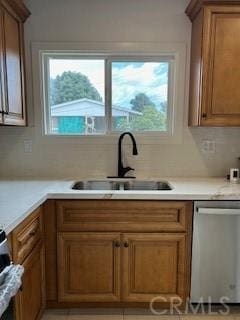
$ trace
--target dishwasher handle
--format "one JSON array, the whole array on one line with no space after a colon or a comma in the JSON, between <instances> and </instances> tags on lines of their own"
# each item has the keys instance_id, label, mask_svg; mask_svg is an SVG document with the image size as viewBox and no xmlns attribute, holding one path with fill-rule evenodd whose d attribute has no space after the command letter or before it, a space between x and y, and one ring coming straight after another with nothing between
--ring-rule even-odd
<instances>
[{"instance_id":1,"label":"dishwasher handle","mask_svg":"<svg viewBox=\"0 0 240 320\"><path fill-rule=\"evenodd\" d=\"M217 215L240 215L240 208L217 208L201 207L197 207L196 210L197 213L200 214Z\"/></svg>"}]
</instances>

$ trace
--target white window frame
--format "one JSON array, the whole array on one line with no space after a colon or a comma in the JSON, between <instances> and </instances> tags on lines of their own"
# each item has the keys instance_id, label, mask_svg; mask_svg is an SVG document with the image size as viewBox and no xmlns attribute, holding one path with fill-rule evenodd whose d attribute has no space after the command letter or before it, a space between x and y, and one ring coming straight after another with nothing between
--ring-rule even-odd
<instances>
[{"instance_id":1,"label":"white window frame","mask_svg":"<svg viewBox=\"0 0 240 320\"><path fill-rule=\"evenodd\" d=\"M118 43L106 43L102 42L96 43L90 43L32 43L33 78L35 114L35 119L41 119L41 123L37 120L35 124L41 131L42 138L54 141L61 139L64 141L74 139L78 139L80 143L115 143L115 139L119 132L110 130L111 122L111 114L109 111L111 107L111 99L109 87L111 85L110 76L108 76L109 83L105 80L105 89L106 93L105 97L106 116L109 124L105 134L75 135L63 135L46 132L46 128L49 128L49 117L45 117L48 111L46 110L48 95L46 92L44 82L48 76L45 59L58 56L70 58L71 57L87 59L93 58L94 59L100 58L108 59L108 62L129 60L138 61L143 61L160 62L165 60L170 61L168 109L168 132L158 131L135 131L134 134L142 144L161 144L182 143L184 112L184 108L186 97L186 90L185 86L186 80L186 45L183 43ZM41 101L41 106L39 109L39 101ZM109 73L110 68L107 69Z\"/></svg>"},{"instance_id":2,"label":"white window frame","mask_svg":"<svg viewBox=\"0 0 240 320\"><path fill-rule=\"evenodd\" d=\"M43 52L42 57L43 73L44 111L45 118L44 125L44 131L46 135L53 135L70 136L66 134L54 134L51 129L51 120L50 99L50 85L49 81L50 77L49 70L49 63L50 59L89 60L104 60L105 94L104 98L105 110L105 122L106 126L103 133L88 134L91 135L108 135L121 133L121 130L113 130L112 125L112 62L154 62L158 63L165 62L169 62L168 85L167 127L167 131L132 131L136 134L157 135L155 134L168 135L173 135L173 125L172 121L173 117L173 94L174 86L173 88L174 66L174 56L156 56L152 57L140 56L142 57L134 56L120 56L92 55L78 52L74 54L66 54L66 52L51 53ZM72 135L86 136L86 134L77 133Z\"/></svg>"}]
</instances>

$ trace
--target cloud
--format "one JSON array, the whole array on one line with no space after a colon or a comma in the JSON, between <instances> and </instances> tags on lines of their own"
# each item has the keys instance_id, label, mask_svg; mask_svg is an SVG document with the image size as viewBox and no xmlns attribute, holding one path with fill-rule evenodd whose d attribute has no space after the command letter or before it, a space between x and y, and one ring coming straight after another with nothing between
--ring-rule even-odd
<instances>
[{"instance_id":1,"label":"cloud","mask_svg":"<svg viewBox=\"0 0 240 320\"><path fill-rule=\"evenodd\" d=\"M158 106L163 102L167 100L168 92L168 75L167 77L168 63L157 63L147 62L139 64L133 62L129 62L125 67L118 68L117 63L113 64L112 74L113 99L113 103L116 104L127 107L129 107L131 99L133 99L138 93L142 92L149 96L152 101Z\"/></svg>"}]
</instances>

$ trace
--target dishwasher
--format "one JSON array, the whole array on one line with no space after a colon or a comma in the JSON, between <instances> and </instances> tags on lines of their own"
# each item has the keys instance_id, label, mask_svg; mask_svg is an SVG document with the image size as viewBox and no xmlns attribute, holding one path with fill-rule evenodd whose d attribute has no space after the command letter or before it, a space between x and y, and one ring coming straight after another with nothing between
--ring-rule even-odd
<instances>
[{"instance_id":1,"label":"dishwasher","mask_svg":"<svg viewBox=\"0 0 240 320\"><path fill-rule=\"evenodd\" d=\"M192 262L191 285L191 302L196 303L200 302L205 303L221 303L223 297L227 303L240 303L240 201L197 201L194 205L193 240L192 249Z\"/></svg>"}]
</instances>

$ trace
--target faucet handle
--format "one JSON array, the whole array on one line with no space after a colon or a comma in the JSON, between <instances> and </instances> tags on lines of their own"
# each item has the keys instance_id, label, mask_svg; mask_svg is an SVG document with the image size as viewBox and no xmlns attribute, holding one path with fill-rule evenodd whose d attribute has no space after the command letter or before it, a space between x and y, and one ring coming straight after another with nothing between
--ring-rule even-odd
<instances>
[{"instance_id":1,"label":"faucet handle","mask_svg":"<svg viewBox=\"0 0 240 320\"><path fill-rule=\"evenodd\" d=\"M134 171L135 169L128 166L128 167L123 168L124 175L123 176L128 172L130 171Z\"/></svg>"}]
</instances>

